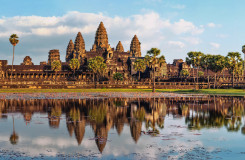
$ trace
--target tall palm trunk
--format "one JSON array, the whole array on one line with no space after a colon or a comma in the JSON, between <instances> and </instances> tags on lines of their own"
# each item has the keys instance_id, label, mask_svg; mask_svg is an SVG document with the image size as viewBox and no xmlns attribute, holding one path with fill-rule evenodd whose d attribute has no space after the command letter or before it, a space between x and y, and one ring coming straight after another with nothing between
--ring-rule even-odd
<instances>
[{"instance_id":1,"label":"tall palm trunk","mask_svg":"<svg viewBox=\"0 0 245 160\"><path fill-rule=\"evenodd\" d=\"M215 78L214 85L214 90L216 87L216 72L215 74Z\"/></svg>"},{"instance_id":2,"label":"tall palm trunk","mask_svg":"<svg viewBox=\"0 0 245 160\"><path fill-rule=\"evenodd\" d=\"M197 66L197 89L199 89L199 83L198 85L199 81L199 75L198 74L199 68Z\"/></svg>"},{"instance_id":3,"label":"tall palm trunk","mask_svg":"<svg viewBox=\"0 0 245 160\"><path fill-rule=\"evenodd\" d=\"M193 74L193 81L195 82L194 70L194 66L193 68L193 72L192 70Z\"/></svg>"},{"instance_id":4,"label":"tall palm trunk","mask_svg":"<svg viewBox=\"0 0 245 160\"><path fill-rule=\"evenodd\" d=\"M139 72L139 77L138 78L140 82L140 70Z\"/></svg>"},{"instance_id":5,"label":"tall palm trunk","mask_svg":"<svg viewBox=\"0 0 245 160\"><path fill-rule=\"evenodd\" d=\"M11 77L11 83L12 85L12 81L13 77L12 78L13 72L13 68L14 58L15 46L13 44L13 53L12 64Z\"/></svg>"},{"instance_id":6,"label":"tall palm trunk","mask_svg":"<svg viewBox=\"0 0 245 160\"><path fill-rule=\"evenodd\" d=\"M55 83L56 85L57 75L57 71L55 71Z\"/></svg>"},{"instance_id":7,"label":"tall palm trunk","mask_svg":"<svg viewBox=\"0 0 245 160\"><path fill-rule=\"evenodd\" d=\"M153 69L153 91L151 92L155 92L155 66Z\"/></svg>"},{"instance_id":8,"label":"tall palm trunk","mask_svg":"<svg viewBox=\"0 0 245 160\"><path fill-rule=\"evenodd\" d=\"M208 68L207 70L208 82L208 89L210 89L210 77L208 72Z\"/></svg>"},{"instance_id":9,"label":"tall palm trunk","mask_svg":"<svg viewBox=\"0 0 245 160\"><path fill-rule=\"evenodd\" d=\"M73 71L73 77L75 80L75 68Z\"/></svg>"},{"instance_id":10,"label":"tall palm trunk","mask_svg":"<svg viewBox=\"0 0 245 160\"><path fill-rule=\"evenodd\" d=\"M233 68L232 75L232 88L234 88L234 70Z\"/></svg>"}]
</instances>

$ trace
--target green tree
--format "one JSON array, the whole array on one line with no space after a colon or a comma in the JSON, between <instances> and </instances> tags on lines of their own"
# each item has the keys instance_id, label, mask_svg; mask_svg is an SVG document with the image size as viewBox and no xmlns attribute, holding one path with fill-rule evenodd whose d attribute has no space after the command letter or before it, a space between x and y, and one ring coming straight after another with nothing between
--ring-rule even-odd
<instances>
[{"instance_id":1,"label":"green tree","mask_svg":"<svg viewBox=\"0 0 245 160\"><path fill-rule=\"evenodd\" d=\"M200 71L199 70L198 75L199 77L203 77L204 76L204 72Z\"/></svg>"},{"instance_id":2,"label":"green tree","mask_svg":"<svg viewBox=\"0 0 245 160\"><path fill-rule=\"evenodd\" d=\"M104 61L103 57L99 56L96 56L96 57L89 59L88 64L88 69L93 72L93 80L95 83L95 76L97 80L97 76L101 76L104 75L105 70L106 72L107 66L104 62Z\"/></svg>"},{"instance_id":3,"label":"green tree","mask_svg":"<svg viewBox=\"0 0 245 160\"><path fill-rule=\"evenodd\" d=\"M151 92L155 92L155 75L156 65L162 65L160 64L165 63L165 57L163 56L162 55L159 59L158 56L159 56L161 52L160 49L156 48L151 48L148 52L147 50L147 55L145 57L145 64L150 68L152 68L153 72L153 91Z\"/></svg>"},{"instance_id":4,"label":"green tree","mask_svg":"<svg viewBox=\"0 0 245 160\"><path fill-rule=\"evenodd\" d=\"M242 70L243 60L242 62L241 54L238 52L229 52L227 56L226 57L226 65L230 72L231 73L232 73L232 86L234 89L234 76L237 75L241 74Z\"/></svg>"},{"instance_id":5,"label":"green tree","mask_svg":"<svg viewBox=\"0 0 245 160\"><path fill-rule=\"evenodd\" d=\"M184 69L183 68L180 72L181 82L182 80L182 78L185 77L185 78L189 76L189 74L188 70Z\"/></svg>"},{"instance_id":6,"label":"green tree","mask_svg":"<svg viewBox=\"0 0 245 160\"><path fill-rule=\"evenodd\" d=\"M213 55L212 58L212 60L210 64L209 65L209 69L214 72L215 72L215 76L214 89L216 85L216 76L217 72L222 72L226 65L226 58L224 56L218 55Z\"/></svg>"},{"instance_id":7,"label":"green tree","mask_svg":"<svg viewBox=\"0 0 245 160\"><path fill-rule=\"evenodd\" d=\"M9 39L10 42L13 46L13 54L12 63L11 78L11 83L12 85L12 81L13 67L14 59L15 47L19 42L18 38L20 38L16 35L18 34L12 34Z\"/></svg>"},{"instance_id":8,"label":"green tree","mask_svg":"<svg viewBox=\"0 0 245 160\"><path fill-rule=\"evenodd\" d=\"M117 81L118 83L119 79L121 82L123 79L123 75L122 74L117 72L118 73L113 74L113 79Z\"/></svg>"},{"instance_id":9,"label":"green tree","mask_svg":"<svg viewBox=\"0 0 245 160\"><path fill-rule=\"evenodd\" d=\"M196 76L197 82L198 84L198 72L199 68L201 65L201 60L202 56L203 56L205 55L201 52L192 52L194 51L187 53L188 57L186 59L187 64L192 65L193 69L194 68L197 68L197 72ZM193 76L194 74L194 69L193 70Z\"/></svg>"},{"instance_id":10,"label":"green tree","mask_svg":"<svg viewBox=\"0 0 245 160\"><path fill-rule=\"evenodd\" d=\"M205 55L204 54L201 58L201 63L200 61L201 69L202 67L205 71L206 69L206 74L208 77L208 87L210 88L209 73L208 72L210 68L209 68L211 63L212 63L213 56L209 54Z\"/></svg>"},{"instance_id":11,"label":"green tree","mask_svg":"<svg viewBox=\"0 0 245 160\"><path fill-rule=\"evenodd\" d=\"M143 59L137 59L135 63L134 62L134 67L135 71L139 72L139 81L140 79L140 73L145 71L146 67L145 62Z\"/></svg>"},{"instance_id":12,"label":"green tree","mask_svg":"<svg viewBox=\"0 0 245 160\"><path fill-rule=\"evenodd\" d=\"M69 66L73 71L74 77L75 75L75 71L79 69L80 67L80 63L78 59L74 58L70 60L69 65Z\"/></svg>"},{"instance_id":13,"label":"green tree","mask_svg":"<svg viewBox=\"0 0 245 160\"><path fill-rule=\"evenodd\" d=\"M180 75L181 77L185 77L189 76L189 74L188 70L183 69L182 71L181 69Z\"/></svg>"},{"instance_id":14,"label":"green tree","mask_svg":"<svg viewBox=\"0 0 245 160\"><path fill-rule=\"evenodd\" d=\"M55 80L57 76L57 72L61 70L61 62L57 60L55 62L54 60L51 64L51 70L55 72Z\"/></svg>"}]
</instances>

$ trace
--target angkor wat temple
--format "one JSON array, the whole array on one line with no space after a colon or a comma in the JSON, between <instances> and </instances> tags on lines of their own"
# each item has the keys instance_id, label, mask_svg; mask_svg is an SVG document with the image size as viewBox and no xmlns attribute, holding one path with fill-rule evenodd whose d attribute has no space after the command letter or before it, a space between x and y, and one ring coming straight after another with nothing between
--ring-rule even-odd
<instances>
[{"instance_id":1,"label":"angkor wat temple","mask_svg":"<svg viewBox=\"0 0 245 160\"><path fill-rule=\"evenodd\" d=\"M78 32L74 43L70 40L67 47L66 56L66 62L61 62L62 66L62 70L58 72L58 78L69 78L72 73L70 69L68 64L71 59L76 58L80 61L81 67L76 73L79 80L87 80L91 79L91 74L87 67L89 59L94 57L99 56L103 57L107 65L106 78L111 79L112 75L117 72L122 73L125 79L132 78L130 77L138 73L134 71L133 65L136 60L141 58L141 44L136 34L132 39L129 51L125 51L122 43L119 41L115 49L111 47L108 41L108 37L106 29L101 21L95 35L95 40L91 50L89 51L85 50L85 42L81 32ZM13 79L32 78L44 79L46 78L53 77L54 73L51 69L51 63L56 60L60 61L60 54L58 49L54 49L49 51L48 60L47 62L42 62L38 65L34 65L30 56L26 56L21 64L13 66ZM9 78L11 75L11 70L12 66L5 60L0 60L0 78ZM149 70L143 74L143 77L149 77ZM158 70L158 71L158 77L164 74Z\"/></svg>"},{"instance_id":2,"label":"angkor wat temple","mask_svg":"<svg viewBox=\"0 0 245 160\"><path fill-rule=\"evenodd\" d=\"M14 84L20 85L26 82L33 84L42 84L46 83L49 84L55 81L58 83L73 81L79 82L79 84L83 83L92 82L93 78L93 73L88 68L88 60L97 56L103 57L107 67L104 76L100 81L113 81L113 73L121 73L125 82L133 84L133 81L137 79L139 72L134 71L134 64L137 59L143 59L141 52L141 44L136 34L132 39L129 52L125 50L120 40L116 47L112 48L109 43L106 29L102 21L96 31L94 43L89 52L85 48L85 42L81 32L78 32L74 43L70 40L67 47L66 53L65 62L61 62L60 58L60 53L58 49L49 50L48 61L41 62L37 65L33 64L31 57L26 56L21 64L13 66L13 76L11 77L12 66L5 60L0 60L0 82L5 84L12 78ZM181 59L175 59L172 64L155 65L155 75L158 82L175 82L182 81L180 74L181 70L188 70L190 77L195 77L197 73L195 68L192 68L185 62ZM147 67L145 71L141 75L141 81L148 82L152 82L153 68ZM73 72L69 66L69 61L74 58L78 59L80 62L80 68L76 71L74 80ZM60 61L63 68L56 73L50 68L53 61ZM231 82L231 77L227 70L223 70L222 75L218 74L223 81ZM211 75L211 82L214 75L210 70L208 75ZM206 72L203 70L205 77ZM190 82L194 82L193 78Z\"/></svg>"}]
</instances>

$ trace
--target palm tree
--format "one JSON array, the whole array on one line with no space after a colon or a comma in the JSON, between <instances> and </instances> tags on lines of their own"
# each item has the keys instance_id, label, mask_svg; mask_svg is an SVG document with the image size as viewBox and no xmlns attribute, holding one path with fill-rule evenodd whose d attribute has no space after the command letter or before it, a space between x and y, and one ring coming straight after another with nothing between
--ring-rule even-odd
<instances>
[{"instance_id":1,"label":"palm tree","mask_svg":"<svg viewBox=\"0 0 245 160\"><path fill-rule=\"evenodd\" d=\"M181 82L183 77L186 79L189 75L189 71L185 69L182 69L180 72ZM186 80L185 79L185 81L186 81Z\"/></svg>"},{"instance_id":2,"label":"palm tree","mask_svg":"<svg viewBox=\"0 0 245 160\"><path fill-rule=\"evenodd\" d=\"M210 68L209 67L212 60L213 56L209 54L205 55L204 54L201 58L201 60L200 64L203 69L206 70L206 74L208 78L208 88L210 88L209 74L208 71Z\"/></svg>"},{"instance_id":3,"label":"palm tree","mask_svg":"<svg viewBox=\"0 0 245 160\"><path fill-rule=\"evenodd\" d=\"M223 71L224 67L225 69L226 62L226 58L224 56L218 55L214 55L213 54L212 59L211 63L210 63L208 68L212 71L215 72L215 76L214 89L216 85L216 76L217 72L219 72Z\"/></svg>"},{"instance_id":4,"label":"palm tree","mask_svg":"<svg viewBox=\"0 0 245 160\"><path fill-rule=\"evenodd\" d=\"M13 69L14 57L15 47L19 42L18 38L20 38L16 35L18 34L12 34L9 39L10 42L13 46L13 54L12 63L11 78L11 85L12 83L12 77Z\"/></svg>"},{"instance_id":5,"label":"palm tree","mask_svg":"<svg viewBox=\"0 0 245 160\"><path fill-rule=\"evenodd\" d=\"M235 74L240 74L238 73L242 71L242 66L243 60L242 62L241 54L238 52L229 52L227 56L226 55L226 60L227 64L226 62L227 67L232 74L232 86L234 89L234 78Z\"/></svg>"},{"instance_id":6,"label":"palm tree","mask_svg":"<svg viewBox=\"0 0 245 160\"><path fill-rule=\"evenodd\" d=\"M104 74L105 70L106 72L107 66L105 62L104 64L104 60L103 57L99 56L96 56L96 57L89 59L88 64L88 69L92 71L93 73L93 80L95 83L95 76L97 80L97 76L105 75Z\"/></svg>"},{"instance_id":7,"label":"palm tree","mask_svg":"<svg viewBox=\"0 0 245 160\"><path fill-rule=\"evenodd\" d=\"M70 60L69 65L69 66L73 71L74 77L75 75L75 71L79 69L80 67L80 63L78 59L74 58Z\"/></svg>"},{"instance_id":8,"label":"palm tree","mask_svg":"<svg viewBox=\"0 0 245 160\"><path fill-rule=\"evenodd\" d=\"M148 52L147 50L147 55L145 57L145 61L146 65L150 68L151 67L153 71L153 91L151 92L155 92L155 73L157 63L159 65L161 65L163 63L165 63L165 57L163 56L162 55L159 59L158 56L159 56L161 52L160 49L156 48L151 48Z\"/></svg>"},{"instance_id":9,"label":"palm tree","mask_svg":"<svg viewBox=\"0 0 245 160\"><path fill-rule=\"evenodd\" d=\"M122 74L117 72L118 73L113 74L113 79L117 81L118 83L119 80L123 80L123 75Z\"/></svg>"},{"instance_id":10,"label":"palm tree","mask_svg":"<svg viewBox=\"0 0 245 160\"><path fill-rule=\"evenodd\" d=\"M193 67L193 68L197 68L197 72L196 76L197 82L198 84L198 72L201 61L201 58L204 54L201 52L192 52L194 51L187 53L188 57L186 59L187 64L192 65ZM194 69L193 70L193 76L194 74ZM199 89L199 86L198 87Z\"/></svg>"},{"instance_id":11,"label":"palm tree","mask_svg":"<svg viewBox=\"0 0 245 160\"><path fill-rule=\"evenodd\" d=\"M55 71L55 80L57 76L57 72L61 70L61 62L57 60L55 62L54 60L51 64L51 70L54 71Z\"/></svg>"},{"instance_id":12,"label":"palm tree","mask_svg":"<svg viewBox=\"0 0 245 160\"><path fill-rule=\"evenodd\" d=\"M243 66L243 73L244 71L243 75L245 80L245 45L243 45L242 48L242 52L244 53Z\"/></svg>"},{"instance_id":13,"label":"palm tree","mask_svg":"<svg viewBox=\"0 0 245 160\"><path fill-rule=\"evenodd\" d=\"M140 79L140 72L144 72L146 68L145 61L143 59L139 59L135 61L137 62L134 63L134 67L135 71L139 72L139 81Z\"/></svg>"}]
</instances>

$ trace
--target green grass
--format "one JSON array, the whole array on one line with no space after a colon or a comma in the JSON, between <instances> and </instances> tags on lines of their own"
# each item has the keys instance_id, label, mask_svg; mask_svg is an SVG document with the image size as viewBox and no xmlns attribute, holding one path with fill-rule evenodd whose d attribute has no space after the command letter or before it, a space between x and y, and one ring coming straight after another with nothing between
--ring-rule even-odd
<instances>
[{"instance_id":1,"label":"green grass","mask_svg":"<svg viewBox=\"0 0 245 160\"><path fill-rule=\"evenodd\" d=\"M0 89L0 93L37 93L54 92L58 93L63 92L152 92L152 90L150 89ZM173 93L192 94L202 94L221 95L228 95L245 96L245 90L243 89L202 89L198 90L186 89L156 89L156 92L165 92L169 93L169 92Z\"/></svg>"}]
</instances>

